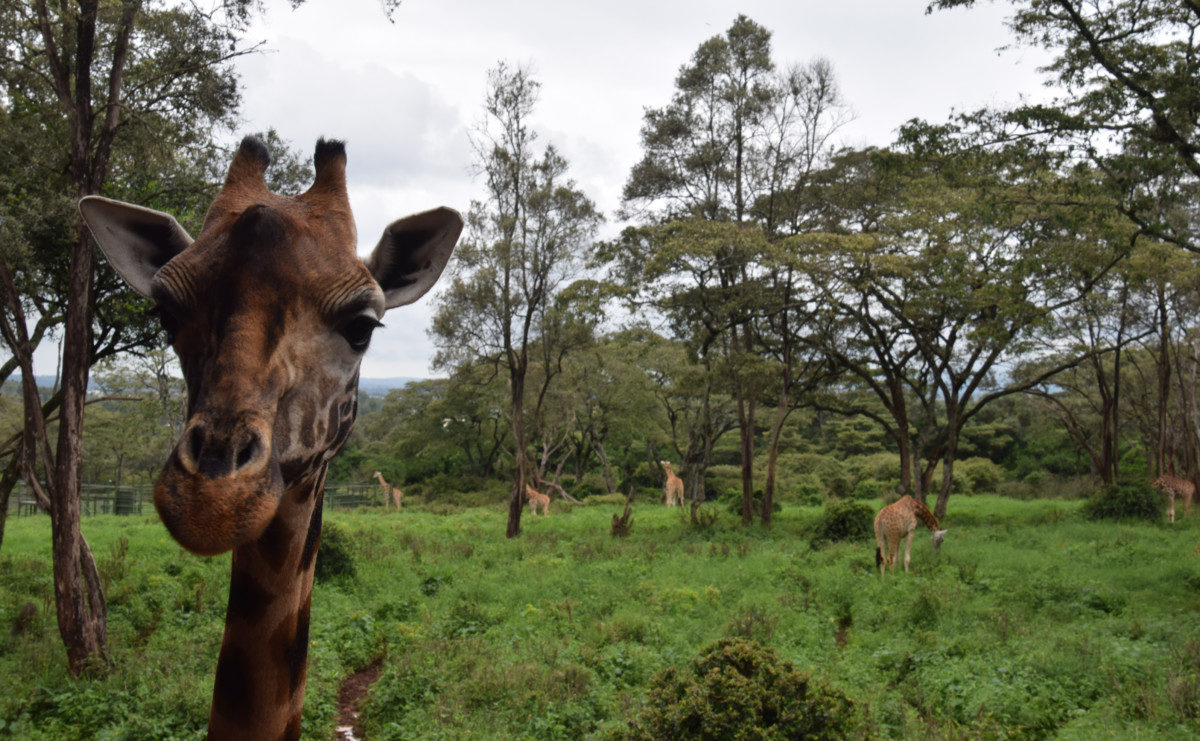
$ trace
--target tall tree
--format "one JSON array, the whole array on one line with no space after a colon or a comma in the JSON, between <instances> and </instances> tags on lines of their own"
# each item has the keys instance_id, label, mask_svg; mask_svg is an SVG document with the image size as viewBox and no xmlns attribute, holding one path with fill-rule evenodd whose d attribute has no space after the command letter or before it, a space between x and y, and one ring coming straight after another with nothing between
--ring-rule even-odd
<instances>
[{"instance_id":1,"label":"tall tree","mask_svg":"<svg viewBox=\"0 0 1200 741\"><path fill-rule=\"evenodd\" d=\"M762 220L769 234L774 232L778 223L789 218L786 201L778 197L786 189L795 189L817 160L836 125L829 115L840 106L830 65L822 60L778 74L771 56L770 31L741 14L723 34L704 41L676 77L676 92L667 107L647 110L642 131L644 156L631 172L624 191L625 207L655 223L692 219L740 224L753 218ZM756 408L764 370L759 360L756 313L743 303L741 316L729 315L715 336L690 341L701 350L718 352L718 358L696 357L707 368L720 368L734 388L740 433L744 524L753 520L753 470ZM712 254L715 279L708 284L723 294L760 291L764 272L755 257L730 244L723 254ZM708 447L697 440L689 449L702 450ZM693 431L711 430L708 425L695 425ZM724 312L736 306L726 303Z\"/></svg>"},{"instance_id":2,"label":"tall tree","mask_svg":"<svg viewBox=\"0 0 1200 741\"><path fill-rule=\"evenodd\" d=\"M489 72L484 121L473 135L477 169L484 179L486 199L473 203L468 219L468 237L458 248L452 284L439 301L431 332L439 348L434 365L443 368L458 367L485 359L506 372L509 381L514 474L506 534L510 537L518 536L525 490L530 474L526 420L526 389L534 340L553 341L543 330L553 297L576 275L601 218L592 203L567 176L567 162L551 145L537 153L530 118L537 101L539 85L526 69L501 63Z\"/></svg>"}]
</instances>

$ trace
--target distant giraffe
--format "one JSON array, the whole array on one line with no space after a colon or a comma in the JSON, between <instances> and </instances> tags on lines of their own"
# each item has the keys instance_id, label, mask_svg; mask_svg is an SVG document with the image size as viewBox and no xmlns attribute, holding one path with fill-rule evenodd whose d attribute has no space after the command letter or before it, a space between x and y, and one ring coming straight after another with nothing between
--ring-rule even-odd
<instances>
[{"instance_id":1,"label":"distant giraffe","mask_svg":"<svg viewBox=\"0 0 1200 741\"><path fill-rule=\"evenodd\" d=\"M1195 486L1191 481L1170 475L1160 475L1160 476L1152 482L1152 486L1162 491L1167 497L1168 504L1167 509L1167 517L1169 522L1175 522L1175 500L1177 496L1183 499L1185 514L1190 514L1195 491Z\"/></svg>"},{"instance_id":2,"label":"distant giraffe","mask_svg":"<svg viewBox=\"0 0 1200 741\"><path fill-rule=\"evenodd\" d=\"M527 484L526 489L527 501L531 509L532 514L536 515L538 506L542 506L542 515L548 515L550 502L550 497L537 491Z\"/></svg>"},{"instance_id":3,"label":"distant giraffe","mask_svg":"<svg viewBox=\"0 0 1200 741\"><path fill-rule=\"evenodd\" d=\"M664 492L666 504L669 508L678 505L682 506L684 501L684 489L682 479L673 472L670 462L665 460L660 462L664 468L666 475L666 479L664 483Z\"/></svg>"},{"instance_id":4,"label":"distant giraffe","mask_svg":"<svg viewBox=\"0 0 1200 741\"><path fill-rule=\"evenodd\" d=\"M372 477L377 479L384 491L385 503L390 500L398 511L401 507L403 496L402 490L398 487L394 487L387 482L383 477L380 471L375 471Z\"/></svg>"},{"instance_id":5,"label":"distant giraffe","mask_svg":"<svg viewBox=\"0 0 1200 741\"><path fill-rule=\"evenodd\" d=\"M883 508L877 515L874 522L874 528L877 542L876 561L881 570L881 577L885 577L887 566L895 564L901 538L905 538L904 571L909 572L911 545L918 519L932 531L932 541L935 548L939 548L947 531L939 528L938 520L925 505L912 497L906 495L896 502Z\"/></svg>"}]
</instances>

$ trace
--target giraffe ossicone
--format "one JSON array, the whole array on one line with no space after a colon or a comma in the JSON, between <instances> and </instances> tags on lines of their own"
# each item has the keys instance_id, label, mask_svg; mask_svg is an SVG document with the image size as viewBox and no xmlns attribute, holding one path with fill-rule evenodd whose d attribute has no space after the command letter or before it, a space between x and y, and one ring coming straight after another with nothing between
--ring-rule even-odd
<instances>
[{"instance_id":1,"label":"giraffe ossicone","mask_svg":"<svg viewBox=\"0 0 1200 741\"><path fill-rule=\"evenodd\" d=\"M184 548L205 556L233 550L229 600L209 719L210 739L299 738L306 672L309 611L326 467L349 435L357 409L357 385L361 359L386 310L416 301L437 282L464 227L460 214L444 206L390 223L366 262L356 255L356 231L346 190L346 155L342 142L319 140L314 153L315 181L305 193L290 198L269 192L264 181L270 155L262 142L250 136L243 141L194 241L170 214L94 196L81 199L79 210L113 268L138 292L153 299L182 368L188 392L188 422L154 487L154 503L168 531Z\"/></svg>"}]
</instances>

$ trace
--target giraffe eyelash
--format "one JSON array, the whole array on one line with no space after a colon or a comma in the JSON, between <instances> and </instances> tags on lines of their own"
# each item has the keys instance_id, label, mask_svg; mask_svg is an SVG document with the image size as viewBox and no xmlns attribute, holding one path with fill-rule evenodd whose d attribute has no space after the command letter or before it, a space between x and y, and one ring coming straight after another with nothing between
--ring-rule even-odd
<instances>
[{"instance_id":1,"label":"giraffe eyelash","mask_svg":"<svg viewBox=\"0 0 1200 741\"><path fill-rule=\"evenodd\" d=\"M357 352L364 352L368 348L373 330L385 326L373 317L366 315L359 315L346 322L339 330L340 334L345 338L350 347Z\"/></svg>"}]
</instances>

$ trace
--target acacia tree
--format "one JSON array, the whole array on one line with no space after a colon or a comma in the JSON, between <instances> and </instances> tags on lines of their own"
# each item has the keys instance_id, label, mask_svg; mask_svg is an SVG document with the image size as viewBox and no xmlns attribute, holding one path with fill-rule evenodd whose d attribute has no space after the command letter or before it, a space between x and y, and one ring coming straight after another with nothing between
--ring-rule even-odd
<instances>
[{"instance_id":1,"label":"acacia tree","mask_svg":"<svg viewBox=\"0 0 1200 741\"><path fill-rule=\"evenodd\" d=\"M1027 389L1040 379L997 378L999 369L1031 354L1057 314L1083 299L1122 255L1128 244L1128 229L1109 229L1104 216L1108 202L1088 172L1061 171L1058 155L1031 144L992 145L977 129L955 125L935 126L914 122L904 129L899 151L877 156L880 177L896 179L899 187L883 189L897 199L874 233L827 239L828 248L811 253L812 284L824 287L822 296L857 334L833 333L825 338L827 350L872 391L875 401L890 413L889 433L902 444L911 427L917 431L912 453L924 459L915 494L925 496L935 469L941 467L942 481L934 513L944 516L961 430L969 419L998 398ZM1043 368L1044 378L1080 360L1073 356L1058 366ZM917 402L917 414L909 414L910 401Z\"/></svg>"},{"instance_id":2,"label":"acacia tree","mask_svg":"<svg viewBox=\"0 0 1200 741\"><path fill-rule=\"evenodd\" d=\"M1016 108L999 116L1022 136L1036 135L1063 147L1103 172L1114 193L1114 207L1135 224L1142 234L1200 253L1200 234L1193 210L1200 194L1200 35L1200 4L1170 0L1014 0L1009 24L1019 41L1046 49L1056 56L1047 68L1048 80L1063 91L1051 104ZM928 10L973 6L976 0L933 0Z\"/></svg>"},{"instance_id":3,"label":"acacia tree","mask_svg":"<svg viewBox=\"0 0 1200 741\"><path fill-rule=\"evenodd\" d=\"M1016 366L1013 377L1040 376L1045 368L1057 366L1073 357L1083 357L1082 361L1044 380L1029 390L1063 423L1072 439L1088 455L1092 472L1106 484L1114 483L1120 475L1122 372L1127 347L1153 331L1144 320L1147 315L1135 291L1138 280L1127 265L1119 265L1111 274L1100 281L1087 297L1057 317L1051 346L1027 366Z\"/></svg>"},{"instance_id":4,"label":"acacia tree","mask_svg":"<svg viewBox=\"0 0 1200 741\"><path fill-rule=\"evenodd\" d=\"M835 115L841 108L830 65L822 60L778 74L771 56L770 31L741 14L723 34L704 41L677 75L675 95L666 107L647 110L642 131L644 157L631 171L624 193L626 207L657 224L683 219L742 224L754 218L773 234L779 222L794 221L794 206L780 195L807 177L836 127ZM757 346L759 329L754 321L763 309L738 300L719 310L725 317L711 337L683 338L705 353L696 357L708 371L719 368L732 385L737 406L742 460L743 523L753 518L753 468L756 407L764 373ZM721 295L756 294L762 298L763 269L756 256L731 244L721 253L705 254L715 271L708 284ZM702 300L713 310L722 299L712 297ZM706 446L697 441L687 447L702 451ZM695 431L711 429L706 425L697 425ZM701 490L688 488L691 497ZM700 252L711 253L707 243Z\"/></svg>"},{"instance_id":5,"label":"acacia tree","mask_svg":"<svg viewBox=\"0 0 1200 741\"><path fill-rule=\"evenodd\" d=\"M526 420L526 384L533 359L530 351L535 341L552 342L552 335L542 332L553 297L579 272L584 249L588 246L601 219L592 202L566 177L567 161L551 146L535 152L536 135L529 120L537 100L539 85L524 68L501 63L489 72L484 121L473 136L478 171L484 178L486 199L474 202L467 218L467 237L457 250L452 283L438 302L431 333L439 349L433 365L447 369L485 360L506 373L509 385L514 474L506 534L510 537L518 536L526 484L530 482Z\"/></svg>"}]
</instances>

